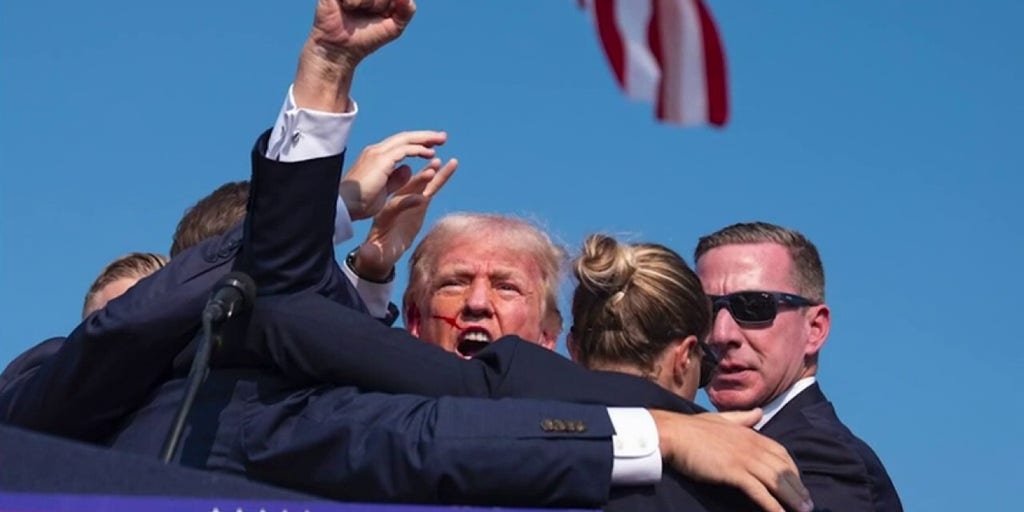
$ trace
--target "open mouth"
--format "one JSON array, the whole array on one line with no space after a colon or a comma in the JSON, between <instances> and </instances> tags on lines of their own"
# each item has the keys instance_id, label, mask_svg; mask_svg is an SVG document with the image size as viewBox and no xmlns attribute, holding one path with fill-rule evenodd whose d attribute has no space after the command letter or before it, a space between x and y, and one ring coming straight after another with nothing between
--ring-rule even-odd
<instances>
[{"instance_id":1,"label":"open mouth","mask_svg":"<svg viewBox=\"0 0 1024 512\"><path fill-rule=\"evenodd\" d=\"M456 352L462 357L470 358L474 356L489 345L492 340L489 334L485 330L472 329L464 331L460 336L456 348Z\"/></svg>"}]
</instances>

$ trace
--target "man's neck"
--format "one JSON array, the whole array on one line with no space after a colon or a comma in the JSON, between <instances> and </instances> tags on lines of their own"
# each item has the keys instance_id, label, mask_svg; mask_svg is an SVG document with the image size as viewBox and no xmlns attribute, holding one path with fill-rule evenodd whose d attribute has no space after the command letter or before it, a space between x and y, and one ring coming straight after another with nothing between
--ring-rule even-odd
<instances>
[{"instance_id":1,"label":"man's neck","mask_svg":"<svg viewBox=\"0 0 1024 512\"><path fill-rule=\"evenodd\" d=\"M785 391L777 396L762 407L763 415L761 419L754 427L755 430L759 430L766 424L789 402L801 392L815 383L817 378L813 375L802 378L797 381Z\"/></svg>"}]
</instances>

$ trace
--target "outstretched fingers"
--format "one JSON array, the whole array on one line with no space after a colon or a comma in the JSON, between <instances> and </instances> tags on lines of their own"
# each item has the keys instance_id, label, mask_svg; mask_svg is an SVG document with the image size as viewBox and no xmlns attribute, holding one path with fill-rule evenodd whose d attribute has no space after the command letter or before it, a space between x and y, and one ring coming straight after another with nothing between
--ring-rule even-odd
<instances>
[{"instance_id":1,"label":"outstretched fingers","mask_svg":"<svg viewBox=\"0 0 1024 512\"><path fill-rule=\"evenodd\" d=\"M415 145L419 146L432 147L444 144L447 139L447 135L444 131L421 130L408 131L400 132L389 137L376 144L372 145L367 149L375 149L386 152L402 146Z\"/></svg>"},{"instance_id":2,"label":"outstretched fingers","mask_svg":"<svg viewBox=\"0 0 1024 512\"><path fill-rule=\"evenodd\" d=\"M444 166L437 170L436 175L427 185L423 193L428 198L432 198L449 180L456 170L459 164L458 160L452 157ZM440 160L437 160L439 165Z\"/></svg>"}]
</instances>

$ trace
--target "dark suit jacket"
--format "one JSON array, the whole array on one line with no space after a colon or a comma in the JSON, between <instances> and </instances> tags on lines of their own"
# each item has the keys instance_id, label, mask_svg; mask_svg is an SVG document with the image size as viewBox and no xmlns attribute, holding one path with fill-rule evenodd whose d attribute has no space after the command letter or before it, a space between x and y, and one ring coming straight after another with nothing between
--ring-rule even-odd
<instances>
[{"instance_id":1,"label":"dark suit jacket","mask_svg":"<svg viewBox=\"0 0 1024 512\"><path fill-rule=\"evenodd\" d=\"M902 506L894 486L880 460L870 447L855 435L839 420L831 403L826 398L816 382L799 394L783 407L760 431L786 447L792 454L801 472L802 480L811 493L816 506L821 510L835 512L891 512L902 511Z\"/></svg>"},{"instance_id":2,"label":"dark suit jacket","mask_svg":"<svg viewBox=\"0 0 1024 512\"><path fill-rule=\"evenodd\" d=\"M0 375L0 396L10 386L18 386L22 380L30 378L46 360L58 351L66 338L60 337L54 337L43 341L18 356L10 362Z\"/></svg>"}]
</instances>

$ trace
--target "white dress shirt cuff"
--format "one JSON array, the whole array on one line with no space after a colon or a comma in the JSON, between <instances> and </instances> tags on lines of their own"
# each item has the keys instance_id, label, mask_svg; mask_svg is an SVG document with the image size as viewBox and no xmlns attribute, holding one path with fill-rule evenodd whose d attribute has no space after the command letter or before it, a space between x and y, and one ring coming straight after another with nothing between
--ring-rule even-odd
<instances>
[{"instance_id":1,"label":"white dress shirt cuff","mask_svg":"<svg viewBox=\"0 0 1024 512\"><path fill-rule=\"evenodd\" d=\"M336 202L335 231L334 229L333 241L336 246L350 239L354 236L353 224L346 206L339 195Z\"/></svg>"},{"instance_id":2,"label":"white dress shirt cuff","mask_svg":"<svg viewBox=\"0 0 1024 512\"><path fill-rule=\"evenodd\" d=\"M356 289L359 295L363 300L371 316L378 319L386 319L389 314L388 306L390 298L394 288L394 280L387 283L376 283L365 280L361 278L351 269L347 263L340 265L347 277Z\"/></svg>"},{"instance_id":3,"label":"white dress shirt cuff","mask_svg":"<svg viewBox=\"0 0 1024 512\"><path fill-rule=\"evenodd\" d=\"M283 162L295 162L337 155L344 151L358 108L354 100L350 101L352 111L343 113L324 112L296 107L291 86L271 134L266 156L271 159Z\"/></svg>"},{"instance_id":4,"label":"white dress shirt cuff","mask_svg":"<svg viewBox=\"0 0 1024 512\"><path fill-rule=\"evenodd\" d=\"M662 462L657 427L651 414L643 408L608 408L608 413L613 427L616 433L612 439L613 446L612 485L622 486L637 485L650 485L660 481L662 473Z\"/></svg>"}]
</instances>

